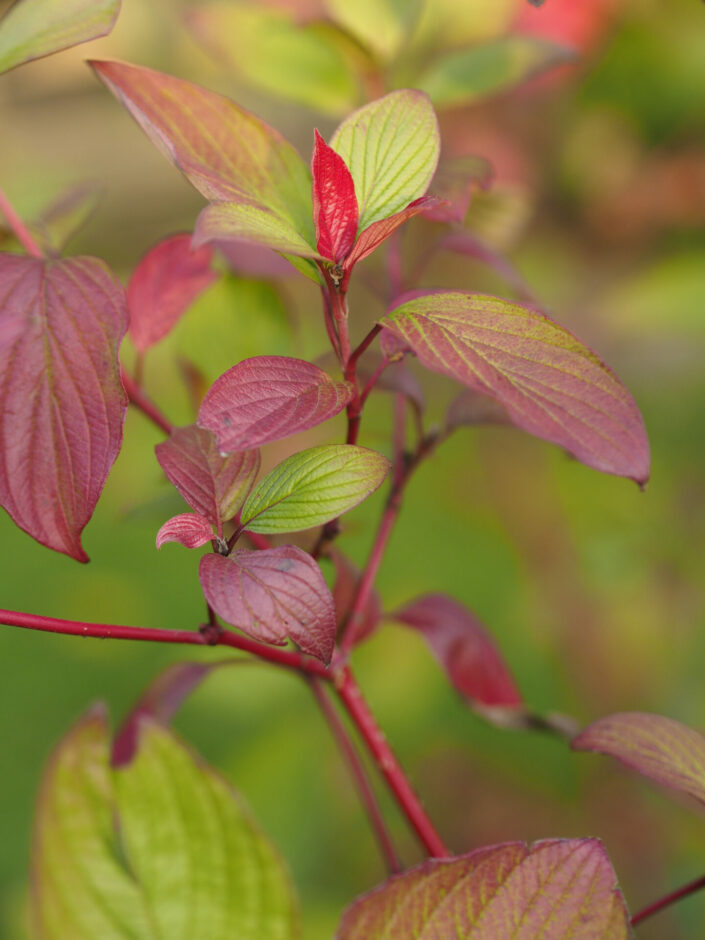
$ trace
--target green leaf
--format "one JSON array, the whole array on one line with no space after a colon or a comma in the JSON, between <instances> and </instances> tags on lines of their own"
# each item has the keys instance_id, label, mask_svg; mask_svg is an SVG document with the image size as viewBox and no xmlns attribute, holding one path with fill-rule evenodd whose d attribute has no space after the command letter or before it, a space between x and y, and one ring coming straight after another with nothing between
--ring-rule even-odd
<instances>
[{"instance_id":1,"label":"green leaf","mask_svg":"<svg viewBox=\"0 0 705 940\"><path fill-rule=\"evenodd\" d=\"M359 232L372 223L402 210L411 202L424 195L436 169L440 148L438 122L429 98L422 92L407 89L393 92L355 111L340 124L329 144L345 161L352 174L359 208Z\"/></svg>"},{"instance_id":2,"label":"green leaf","mask_svg":"<svg viewBox=\"0 0 705 940\"><path fill-rule=\"evenodd\" d=\"M107 34L113 27L120 8L120 0L19 0L11 8L0 22L0 72L4 72L30 61Z\"/></svg>"},{"instance_id":3,"label":"green leaf","mask_svg":"<svg viewBox=\"0 0 705 940\"><path fill-rule=\"evenodd\" d=\"M241 517L242 526L258 533L282 533L305 530L325 523L341 515L361 502L381 485L389 469L389 461L379 453L355 445L319 445L293 455L274 468L254 489L245 503Z\"/></svg>"},{"instance_id":4,"label":"green leaf","mask_svg":"<svg viewBox=\"0 0 705 940\"><path fill-rule=\"evenodd\" d=\"M266 246L282 253L306 257L317 258L321 257L289 220L278 212L256 205L226 202L208 205L199 215L194 233L193 246L196 248L206 243L218 240L231 241L242 241Z\"/></svg>"},{"instance_id":5,"label":"green leaf","mask_svg":"<svg viewBox=\"0 0 705 940\"><path fill-rule=\"evenodd\" d=\"M216 940L294 940L298 936L297 919L289 880L276 854L224 780L200 762L169 732L150 722L140 722L139 749L133 763L114 771L109 764L110 743L106 716L103 708L90 711L61 741L47 767L38 803L33 848L31 896L32 940L159 940L190 937Z\"/></svg>"},{"instance_id":6,"label":"green leaf","mask_svg":"<svg viewBox=\"0 0 705 940\"><path fill-rule=\"evenodd\" d=\"M256 87L332 115L345 113L355 106L359 98L358 83L335 45L313 24L296 23L289 12L252 4L214 2L198 8L189 18L189 23L203 44Z\"/></svg>"},{"instance_id":7,"label":"green leaf","mask_svg":"<svg viewBox=\"0 0 705 940\"><path fill-rule=\"evenodd\" d=\"M426 91L437 106L451 106L466 105L509 90L530 78L558 65L575 60L574 51L562 45L531 36L511 35L490 43L447 54L428 68L417 80L418 87Z\"/></svg>"},{"instance_id":8,"label":"green leaf","mask_svg":"<svg viewBox=\"0 0 705 940\"><path fill-rule=\"evenodd\" d=\"M395 57L412 32L423 4L423 0L354 0L326 0L325 4L336 21L359 40L383 61L389 61Z\"/></svg>"}]
</instances>

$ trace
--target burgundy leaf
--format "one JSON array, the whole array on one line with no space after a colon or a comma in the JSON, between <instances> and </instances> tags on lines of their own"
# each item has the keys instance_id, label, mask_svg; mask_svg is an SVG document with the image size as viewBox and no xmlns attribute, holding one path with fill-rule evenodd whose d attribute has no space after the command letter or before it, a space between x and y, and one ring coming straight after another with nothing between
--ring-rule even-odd
<instances>
[{"instance_id":1,"label":"burgundy leaf","mask_svg":"<svg viewBox=\"0 0 705 940\"><path fill-rule=\"evenodd\" d=\"M195 513L183 513L169 519L160 529L156 537L156 546L159 550L165 543L175 541L190 549L199 548L214 539L214 535L210 521L205 516Z\"/></svg>"},{"instance_id":2,"label":"burgundy leaf","mask_svg":"<svg viewBox=\"0 0 705 940\"><path fill-rule=\"evenodd\" d=\"M318 252L324 257L336 263L341 262L347 257L354 243L358 225L358 206L351 174L342 157L327 145L316 129L314 135L314 151L312 161L313 191L313 210Z\"/></svg>"},{"instance_id":3,"label":"burgundy leaf","mask_svg":"<svg viewBox=\"0 0 705 940\"><path fill-rule=\"evenodd\" d=\"M187 234L177 234L158 243L147 252L137 266L130 280L127 291L130 335L137 349L142 353L167 335L193 302L218 276L211 268L213 251L208 245L191 251L191 236Z\"/></svg>"},{"instance_id":4,"label":"burgundy leaf","mask_svg":"<svg viewBox=\"0 0 705 940\"><path fill-rule=\"evenodd\" d=\"M438 204L428 207L424 213L428 219L439 222L463 222L466 217L475 189L489 189L493 174L492 167L483 157L470 155L462 155L441 160L431 185L432 192L440 199Z\"/></svg>"},{"instance_id":5,"label":"burgundy leaf","mask_svg":"<svg viewBox=\"0 0 705 940\"><path fill-rule=\"evenodd\" d=\"M332 546L329 550L329 556L335 567L336 576L333 591L333 597L335 605L339 629L344 626L357 590L360 573L356 566L341 552ZM354 633L350 638L352 645L357 645L370 636L376 629L381 618L382 611L378 593L373 588Z\"/></svg>"},{"instance_id":6,"label":"burgundy leaf","mask_svg":"<svg viewBox=\"0 0 705 940\"><path fill-rule=\"evenodd\" d=\"M453 599L443 594L429 594L415 600L390 616L396 620L420 632L424 637L455 688L471 702L490 707L495 706L518 708L522 706L522 699L510 672L486 629L475 616Z\"/></svg>"},{"instance_id":7,"label":"burgundy leaf","mask_svg":"<svg viewBox=\"0 0 705 940\"><path fill-rule=\"evenodd\" d=\"M380 335L380 347L384 356L391 362L395 362L399 361L409 354L413 353L411 346L403 339L399 337L390 330L384 328Z\"/></svg>"},{"instance_id":8,"label":"burgundy leaf","mask_svg":"<svg viewBox=\"0 0 705 940\"><path fill-rule=\"evenodd\" d=\"M545 315L529 307L487 296L460 292L417 292L400 297L380 323L410 345L425 367L453 377L474 390L493 397L503 405L515 425L536 436L562 446L579 461L598 470L631 478L643 486L649 475L649 447L643 421L634 400L610 369L574 336Z\"/></svg>"},{"instance_id":9,"label":"burgundy leaf","mask_svg":"<svg viewBox=\"0 0 705 940\"><path fill-rule=\"evenodd\" d=\"M284 645L289 637L303 651L328 664L332 656L336 633L336 617L334 601L318 565L311 556L295 546L286 546L257 551L238 550L226 557L214 554L204 556L200 561L199 575L206 600L223 620L257 640L275 645Z\"/></svg>"},{"instance_id":10,"label":"burgundy leaf","mask_svg":"<svg viewBox=\"0 0 705 940\"><path fill-rule=\"evenodd\" d=\"M245 360L233 367L216 381L207 394L200 409L198 424L214 432L220 452L231 452L253 448L310 428L338 414L349 403L353 389L347 382L335 382L317 366L299 359L275 356L262 356Z\"/></svg>"},{"instance_id":11,"label":"burgundy leaf","mask_svg":"<svg viewBox=\"0 0 705 940\"><path fill-rule=\"evenodd\" d=\"M471 426L479 424L493 424L506 425L512 423L506 409L496 400L486 395L467 389L462 392L452 401L447 410L445 422L447 430L453 430L462 426Z\"/></svg>"},{"instance_id":12,"label":"burgundy leaf","mask_svg":"<svg viewBox=\"0 0 705 940\"><path fill-rule=\"evenodd\" d=\"M101 260L86 257L52 261L4 254L0 258L0 502L19 527L41 543L85 563L88 559L81 545L81 533L93 512L109 471L119 451L127 402L120 380L117 354L127 321L124 289Z\"/></svg>"},{"instance_id":13,"label":"burgundy leaf","mask_svg":"<svg viewBox=\"0 0 705 940\"><path fill-rule=\"evenodd\" d=\"M613 714L591 724L573 740L572 747L577 750L593 751L615 757L628 767L667 787L689 795L705 804L705 735L678 722L659 715L635 712Z\"/></svg>"},{"instance_id":14,"label":"burgundy leaf","mask_svg":"<svg viewBox=\"0 0 705 940\"><path fill-rule=\"evenodd\" d=\"M160 724L167 725L185 700L212 671L226 665L231 665L241 660L223 660L209 663L189 662L176 663L166 668L149 686L122 723L115 736L112 752L112 763L115 768L130 763L136 751L140 719L147 717L157 720Z\"/></svg>"},{"instance_id":15,"label":"burgundy leaf","mask_svg":"<svg viewBox=\"0 0 705 940\"><path fill-rule=\"evenodd\" d=\"M252 487L260 466L259 450L239 452L227 457L220 456L213 433L195 425L191 425L173 430L169 439L155 446L157 458L167 477L194 511L203 515L221 531L222 522L232 519L238 512Z\"/></svg>"},{"instance_id":16,"label":"burgundy leaf","mask_svg":"<svg viewBox=\"0 0 705 940\"><path fill-rule=\"evenodd\" d=\"M627 910L608 856L598 839L545 840L532 845L509 843L481 848L450 860L432 860L394 877L354 902L344 914L336 938L340 940L407 940L412 937L434 940L534 940L628 940L631 936Z\"/></svg>"}]
</instances>

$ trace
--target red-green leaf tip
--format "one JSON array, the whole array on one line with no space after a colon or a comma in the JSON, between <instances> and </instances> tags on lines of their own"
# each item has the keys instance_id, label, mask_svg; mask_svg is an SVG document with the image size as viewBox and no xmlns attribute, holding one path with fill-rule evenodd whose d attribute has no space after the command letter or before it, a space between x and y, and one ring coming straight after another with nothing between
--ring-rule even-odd
<instances>
[{"instance_id":1,"label":"red-green leaf tip","mask_svg":"<svg viewBox=\"0 0 705 940\"><path fill-rule=\"evenodd\" d=\"M312 163L313 191L313 212L318 252L324 257L336 263L342 262L350 252L354 244L358 226L358 207L353 180L345 161L324 140L315 129Z\"/></svg>"}]
</instances>

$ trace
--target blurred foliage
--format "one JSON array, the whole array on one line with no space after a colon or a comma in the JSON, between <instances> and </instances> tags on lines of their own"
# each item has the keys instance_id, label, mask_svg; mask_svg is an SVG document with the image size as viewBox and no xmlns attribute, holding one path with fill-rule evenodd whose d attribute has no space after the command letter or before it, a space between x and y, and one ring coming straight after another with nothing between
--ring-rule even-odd
<instances>
[{"instance_id":1,"label":"blurred foliage","mask_svg":"<svg viewBox=\"0 0 705 940\"><path fill-rule=\"evenodd\" d=\"M531 705L588 721L613 710L657 711L696 727L705 725L705 599L702 552L705 535L705 280L705 5L688 0L623 0L577 5L574 0L549 0L528 16L526 0L429 1L412 30L411 4L388 3L389 22L371 35L362 18L368 3L279 2L261 14L305 26L345 67L321 97L271 95L271 71L247 49L248 73L229 69L184 27L212 5L127 0L112 36L9 73L0 80L0 180L26 218L39 218L69 187L89 181L105 194L68 249L103 256L124 277L157 238L191 228L201 203L81 64L84 56L116 57L155 66L230 94L284 132L308 156L314 123L327 135L341 109L419 74L448 49L500 40L514 28L579 48L580 60L499 97L444 112L441 122L445 156L477 154L491 161L494 185L475 196L465 222L472 233L511 258L544 307L599 351L631 389L645 416L653 447L653 479L646 491L580 467L549 446L502 428L460 431L413 480L379 582L389 608L425 591L446 591L469 605L493 631ZM358 653L361 684L443 835L456 851L507 839L596 835L604 839L632 909L701 873L705 864L705 825L690 812L597 756L571 754L557 739L498 731L481 723L453 695L418 637L388 626ZM183 709L175 726L242 791L293 871L302 899L306 940L330 938L341 907L384 875L349 781L303 682L255 664L214 673ZM87 569L35 545L2 514L2 606L63 617L140 625L195 627L203 616L194 556L174 545L155 552L154 533L178 503L152 455L159 434L139 415L130 413L123 450L84 538L92 562ZM4 627L0 744L7 768L2 777L3 837L0 841L0 936L21 939L33 798L49 748L92 700L105 699L114 715L123 714L157 670L175 659L218 654L51 636ZM186 368L192 391L240 359L262 352L317 357L326 350L316 287L302 278L257 282L231 273L203 296L168 340L146 356L146 387L177 423L192 420L193 404L183 377ZM425 284L513 295L496 273L464 255L446 255L421 264L438 233L433 224L414 220L402 236L408 269ZM698 895L641 927L640 937L692 940L701 932L705 899ZM359 336L378 313L383 258L372 257L361 269L350 302ZM351 513L339 544L359 563L364 560L382 493ZM364 419L362 443L385 450L390 424L389 396L379 395ZM342 428L333 425L266 448L265 466ZM438 421L454 392L449 382L425 378L431 420ZM390 809L407 864L419 858L416 847ZM349 11L343 31L316 22L338 6ZM333 61L327 53L315 60L324 76ZM316 88L298 75L291 88Z\"/></svg>"}]
</instances>

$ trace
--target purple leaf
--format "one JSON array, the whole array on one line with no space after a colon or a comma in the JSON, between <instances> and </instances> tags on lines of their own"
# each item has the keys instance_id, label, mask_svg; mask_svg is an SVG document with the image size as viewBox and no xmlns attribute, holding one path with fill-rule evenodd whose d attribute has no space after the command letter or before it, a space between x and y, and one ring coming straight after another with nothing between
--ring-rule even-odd
<instances>
[{"instance_id":1,"label":"purple leaf","mask_svg":"<svg viewBox=\"0 0 705 940\"><path fill-rule=\"evenodd\" d=\"M341 552L336 547L331 547L328 551L329 556L335 567L336 576L333 591L333 596L335 604L339 629L344 626L357 590L360 574L356 566ZM365 606L354 633L350 640L353 645L357 645L370 636L377 628L381 618L382 610L378 593L373 589Z\"/></svg>"},{"instance_id":2,"label":"purple leaf","mask_svg":"<svg viewBox=\"0 0 705 940\"><path fill-rule=\"evenodd\" d=\"M85 563L88 559L81 545L81 533L93 512L109 471L119 451L127 402L119 376L118 348L126 327L126 306L123 288L102 261L88 257L46 262L32 257L0 255L0 502L18 526L41 543Z\"/></svg>"},{"instance_id":3,"label":"purple leaf","mask_svg":"<svg viewBox=\"0 0 705 940\"><path fill-rule=\"evenodd\" d=\"M315 129L312 165L313 187L313 210L318 252L325 258L337 263L343 261L349 254L355 240L358 224L358 208L353 180L344 161L323 139Z\"/></svg>"},{"instance_id":4,"label":"purple leaf","mask_svg":"<svg viewBox=\"0 0 705 940\"><path fill-rule=\"evenodd\" d=\"M130 280L127 291L130 336L141 354L168 334L193 302L217 277L217 273L211 270L212 249L208 246L191 251L191 234L177 234L159 242L146 253L137 266Z\"/></svg>"},{"instance_id":5,"label":"purple leaf","mask_svg":"<svg viewBox=\"0 0 705 940\"><path fill-rule=\"evenodd\" d=\"M201 547L214 539L214 535L210 521L205 516L195 513L183 513L169 519L160 529L156 537L156 546L159 550L165 543L175 541L190 549Z\"/></svg>"},{"instance_id":6,"label":"purple leaf","mask_svg":"<svg viewBox=\"0 0 705 940\"><path fill-rule=\"evenodd\" d=\"M689 795L705 804L705 735L673 720L656 714L633 712L614 714L598 720L590 725L573 740L572 747L576 750L593 751L615 757L628 767L667 787Z\"/></svg>"},{"instance_id":7,"label":"purple leaf","mask_svg":"<svg viewBox=\"0 0 705 940\"><path fill-rule=\"evenodd\" d=\"M630 393L603 362L569 332L544 315L528 307L484 295L458 292L418 292L404 295L379 322L410 346L426 367L459 380L472 389L495 398L506 409L513 424L532 434L561 446L582 463L604 472L628 477L643 485L649 477L649 447L641 415Z\"/></svg>"},{"instance_id":8,"label":"purple leaf","mask_svg":"<svg viewBox=\"0 0 705 940\"><path fill-rule=\"evenodd\" d=\"M199 575L206 600L223 620L255 639L275 645L284 645L289 637L303 651L328 664L332 656L336 633L336 615L334 601L318 565L312 557L299 548L288 545L272 549L256 551L237 550L227 557L213 554L204 556L200 561Z\"/></svg>"},{"instance_id":9,"label":"purple leaf","mask_svg":"<svg viewBox=\"0 0 705 940\"><path fill-rule=\"evenodd\" d=\"M155 446L157 458L167 477L194 511L203 515L221 531L222 522L232 519L238 512L252 487L259 470L260 460L259 450L239 452L227 457L221 456L212 433L195 425L174 429L169 439Z\"/></svg>"},{"instance_id":10,"label":"purple leaf","mask_svg":"<svg viewBox=\"0 0 705 940\"><path fill-rule=\"evenodd\" d=\"M245 360L233 367L216 381L204 399L199 413L198 424L214 433L221 453L250 449L310 428L337 414L349 403L353 389L347 382L335 382L317 366L299 359L275 356L262 356Z\"/></svg>"},{"instance_id":11,"label":"purple leaf","mask_svg":"<svg viewBox=\"0 0 705 940\"><path fill-rule=\"evenodd\" d=\"M425 639L456 690L472 702L484 706L518 708L522 707L522 699L510 672L486 629L475 616L453 599L443 594L429 594L419 598L390 615L393 619L419 631Z\"/></svg>"},{"instance_id":12,"label":"purple leaf","mask_svg":"<svg viewBox=\"0 0 705 940\"><path fill-rule=\"evenodd\" d=\"M627 940L631 935L626 907L607 854L598 839L539 841L530 847L522 843L509 843L481 848L466 855L447 860L432 860L393 878L357 900L345 912L335 940L407 940L412 936L435 940L517 940Z\"/></svg>"}]
</instances>

